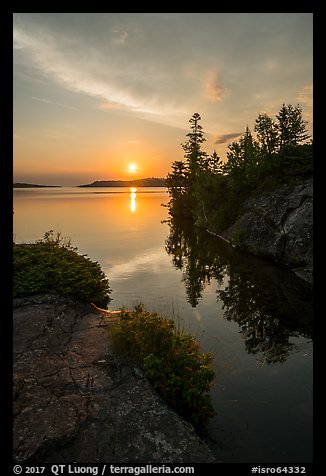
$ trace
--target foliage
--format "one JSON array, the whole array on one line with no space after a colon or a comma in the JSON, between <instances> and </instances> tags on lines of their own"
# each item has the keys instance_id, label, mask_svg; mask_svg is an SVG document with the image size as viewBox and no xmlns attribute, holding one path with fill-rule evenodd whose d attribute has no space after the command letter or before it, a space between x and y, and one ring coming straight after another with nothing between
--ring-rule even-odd
<instances>
[{"instance_id":1,"label":"foliage","mask_svg":"<svg viewBox=\"0 0 326 476\"><path fill-rule=\"evenodd\" d=\"M182 144L182 147L185 153L186 164L189 171L189 175L190 187L195 179L203 165L207 156L205 152L201 150L201 145L205 140L203 131L202 127L199 123L201 117L198 113L194 113L189 121L191 125L191 132L187 134L188 139L189 140Z\"/></svg>"},{"instance_id":2,"label":"foliage","mask_svg":"<svg viewBox=\"0 0 326 476\"><path fill-rule=\"evenodd\" d=\"M198 343L193 336L184 333L177 329L173 321L163 318L157 314L146 312L140 304L133 312L122 311L120 321L112 329L112 338L116 349L126 357L135 361L144 369L146 377L168 405L196 426L215 414L208 392L215 374L210 368L212 358L210 354L201 352Z\"/></svg>"},{"instance_id":3,"label":"foliage","mask_svg":"<svg viewBox=\"0 0 326 476\"><path fill-rule=\"evenodd\" d=\"M177 197L184 195L186 193L187 185L188 181L189 171L186 165L183 161L175 161L172 165L172 171L168 174L166 182L169 190L172 193Z\"/></svg>"},{"instance_id":4,"label":"foliage","mask_svg":"<svg viewBox=\"0 0 326 476\"><path fill-rule=\"evenodd\" d=\"M255 124L255 139L248 126L238 141L232 142L228 147L227 162L223 164L215 150L211 156L201 150L201 144L205 141L200 123L201 117L197 112L190 118L191 132L187 135L188 141L182 146L185 152L185 160L172 163L172 170L167 179L168 190L171 197L169 208L171 217L189 217L199 226L220 233L227 229L241 213L242 204L252 193L259 193L263 190L269 190L282 184L294 182L298 176L311 174L313 166L313 145L307 142L309 138L300 106L284 105L274 120L265 113L258 115Z\"/></svg>"},{"instance_id":5,"label":"foliage","mask_svg":"<svg viewBox=\"0 0 326 476\"><path fill-rule=\"evenodd\" d=\"M236 142L230 143L227 155L228 160L223 169L224 173L229 174L237 188L257 188L266 177L272 176L279 179L275 183L279 183L291 175L312 171L312 145L310 145L311 151L310 155L306 153L309 146L306 142L309 137L306 130L306 123L302 117L302 111L299 106L293 107L290 103L287 107L284 103L275 121L266 114L259 114L254 125L257 139L253 139L248 126L244 135ZM296 162L288 157L301 156L300 149L305 149L305 159Z\"/></svg>"},{"instance_id":6,"label":"foliage","mask_svg":"<svg viewBox=\"0 0 326 476\"><path fill-rule=\"evenodd\" d=\"M285 152L294 147L305 142L305 141L311 137L307 134L306 123L302 117L302 110L299 105L295 107L290 104L288 105L283 104L277 116L276 115L277 121L276 128L278 132L278 140L279 152L284 154Z\"/></svg>"},{"instance_id":7,"label":"foliage","mask_svg":"<svg viewBox=\"0 0 326 476\"><path fill-rule=\"evenodd\" d=\"M195 222L197 226L214 231L218 233L226 229L232 225L241 212L241 207L245 199L249 193L248 189L243 186L241 190L235 187L228 176L207 173L201 175L201 179L196 185L194 192L195 201L196 205L194 214L196 218Z\"/></svg>"},{"instance_id":8,"label":"foliage","mask_svg":"<svg viewBox=\"0 0 326 476\"><path fill-rule=\"evenodd\" d=\"M259 114L256 120L254 129L257 135L258 142L260 146L260 151L262 155L269 159L277 152L278 136L277 126L276 125L272 118L271 118L265 113L263 114Z\"/></svg>"},{"instance_id":9,"label":"foliage","mask_svg":"<svg viewBox=\"0 0 326 476\"><path fill-rule=\"evenodd\" d=\"M245 133L239 140L229 145L229 150L227 154L228 160L224 167L224 173L229 174L237 187L246 187L256 188L264 178L271 175L279 177L291 175L295 169L295 174L300 174L303 170L300 164L294 164L294 161L288 161L289 157L293 157L293 153L301 155L300 149L310 146L305 142L311 137L307 134L306 123L302 117L302 110L299 105L295 107L283 104L283 105L275 121L266 114L260 114L255 123L256 141L252 136L248 126ZM312 145L310 145L311 149L310 157L306 152L305 163L305 171L312 170Z\"/></svg>"},{"instance_id":10,"label":"foliage","mask_svg":"<svg viewBox=\"0 0 326 476\"><path fill-rule=\"evenodd\" d=\"M250 129L247 127L245 132L238 142L233 142L229 147L227 154L228 161L226 163L223 168L224 173L231 176L236 186L240 184L245 187L253 188L257 183L258 177L259 175L258 170L259 158L260 160L258 144L252 136Z\"/></svg>"},{"instance_id":11,"label":"foliage","mask_svg":"<svg viewBox=\"0 0 326 476\"><path fill-rule=\"evenodd\" d=\"M182 216L192 216L190 212L193 206L193 205L188 188L189 174L189 169L186 164L182 161L175 161L172 165L172 171L167 175L166 183L171 199L169 204L169 208L170 214Z\"/></svg>"},{"instance_id":12,"label":"foliage","mask_svg":"<svg viewBox=\"0 0 326 476\"><path fill-rule=\"evenodd\" d=\"M41 293L56 293L73 297L82 302L91 302L101 307L106 307L111 299L109 295L111 291L108 280L97 262L93 262L85 255L79 255L76 248L71 245L70 240L64 239L60 233L54 234L53 229L44 234L43 239L31 244L14 244L13 251L13 267L14 271L13 278L13 291L14 297L18 297Z\"/></svg>"},{"instance_id":13,"label":"foliage","mask_svg":"<svg viewBox=\"0 0 326 476\"><path fill-rule=\"evenodd\" d=\"M166 183L171 199L169 205L170 216L182 216L187 218L196 216L196 211L198 196L198 184L203 183L203 176L222 174L222 165L219 157L216 151L209 155L200 148L205 139L201 124L199 124L201 117L198 113L194 113L189 121L191 125L191 132L187 134L188 139L185 143L181 144L184 151L184 161L176 161L172 163L172 169L167 178Z\"/></svg>"}]
</instances>

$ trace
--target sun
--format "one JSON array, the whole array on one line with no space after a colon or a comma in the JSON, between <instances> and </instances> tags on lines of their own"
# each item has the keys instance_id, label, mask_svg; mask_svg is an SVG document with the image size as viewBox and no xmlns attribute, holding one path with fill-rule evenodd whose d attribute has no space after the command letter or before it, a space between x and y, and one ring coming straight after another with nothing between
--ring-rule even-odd
<instances>
[{"instance_id":1,"label":"sun","mask_svg":"<svg viewBox=\"0 0 326 476\"><path fill-rule=\"evenodd\" d=\"M134 163L130 163L128 166L128 171L131 173L135 173L137 170L137 165Z\"/></svg>"}]
</instances>

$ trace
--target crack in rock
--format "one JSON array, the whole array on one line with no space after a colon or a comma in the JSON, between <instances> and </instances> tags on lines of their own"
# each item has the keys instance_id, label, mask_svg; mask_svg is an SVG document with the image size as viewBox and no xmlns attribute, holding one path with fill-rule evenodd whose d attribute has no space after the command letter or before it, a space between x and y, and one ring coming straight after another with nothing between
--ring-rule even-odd
<instances>
[{"instance_id":1,"label":"crack in rock","mask_svg":"<svg viewBox=\"0 0 326 476\"><path fill-rule=\"evenodd\" d=\"M112 350L107 326L98 312L72 300L58 296L39 296L14 301L14 429L14 461L20 463L92 463L160 463L164 462L179 463L200 463L217 461L208 446L199 438L192 427L165 405L139 370L119 360Z\"/></svg>"}]
</instances>

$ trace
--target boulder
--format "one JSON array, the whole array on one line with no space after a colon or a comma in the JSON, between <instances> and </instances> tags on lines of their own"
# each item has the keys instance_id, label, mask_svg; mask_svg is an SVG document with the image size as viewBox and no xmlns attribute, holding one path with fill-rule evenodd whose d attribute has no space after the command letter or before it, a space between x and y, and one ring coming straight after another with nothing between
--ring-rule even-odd
<instances>
[{"instance_id":1,"label":"boulder","mask_svg":"<svg viewBox=\"0 0 326 476\"><path fill-rule=\"evenodd\" d=\"M245 201L242 214L228 230L222 236L239 248L252 253L257 256L269 259L277 263L283 264L289 267L301 277L312 283L313 265L313 181L311 177L292 185L284 185L271 192L252 196Z\"/></svg>"},{"instance_id":2,"label":"boulder","mask_svg":"<svg viewBox=\"0 0 326 476\"><path fill-rule=\"evenodd\" d=\"M14 421L13 426L14 448L14 461L20 463L118 463L198 463L215 462L215 458L208 447L197 435L192 426L184 421L162 401L139 369L127 364L117 357L113 351L108 332L110 317L77 302L60 296L43 295L14 300Z\"/></svg>"}]
</instances>

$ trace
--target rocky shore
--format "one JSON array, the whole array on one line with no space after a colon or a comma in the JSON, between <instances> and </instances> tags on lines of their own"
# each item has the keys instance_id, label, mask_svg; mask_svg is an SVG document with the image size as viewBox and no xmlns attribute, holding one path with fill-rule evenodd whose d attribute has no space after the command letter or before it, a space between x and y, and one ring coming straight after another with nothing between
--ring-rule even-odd
<instances>
[{"instance_id":1,"label":"rocky shore","mask_svg":"<svg viewBox=\"0 0 326 476\"><path fill-rule=\"evenodd\" d=\"M108 326L112 325L110 317L83 304L60 296L39 295L14 300L13 326L14 336L14 422L13 426L14 446L14 461L20 463L163 463L210 463L216 461L208 446L198 437L192 426L184 421L162 401L139 369L126 364L114 354L108 333Z\"/></svg>"},{"instance_id":2,"label":"rocky shore","mask_svg":"<svg viewBox=\"0 0 326 476\"><path fill-rule=\"evenodd\" d=\"M250 197L243 205L243 213L229 229L222 233L222 237L236 246L255 255L289 267L301 278L311 283L313 279L313 178L309 177L293 185L284 185L272 191Z\"/></svg>"}]
</instances>

